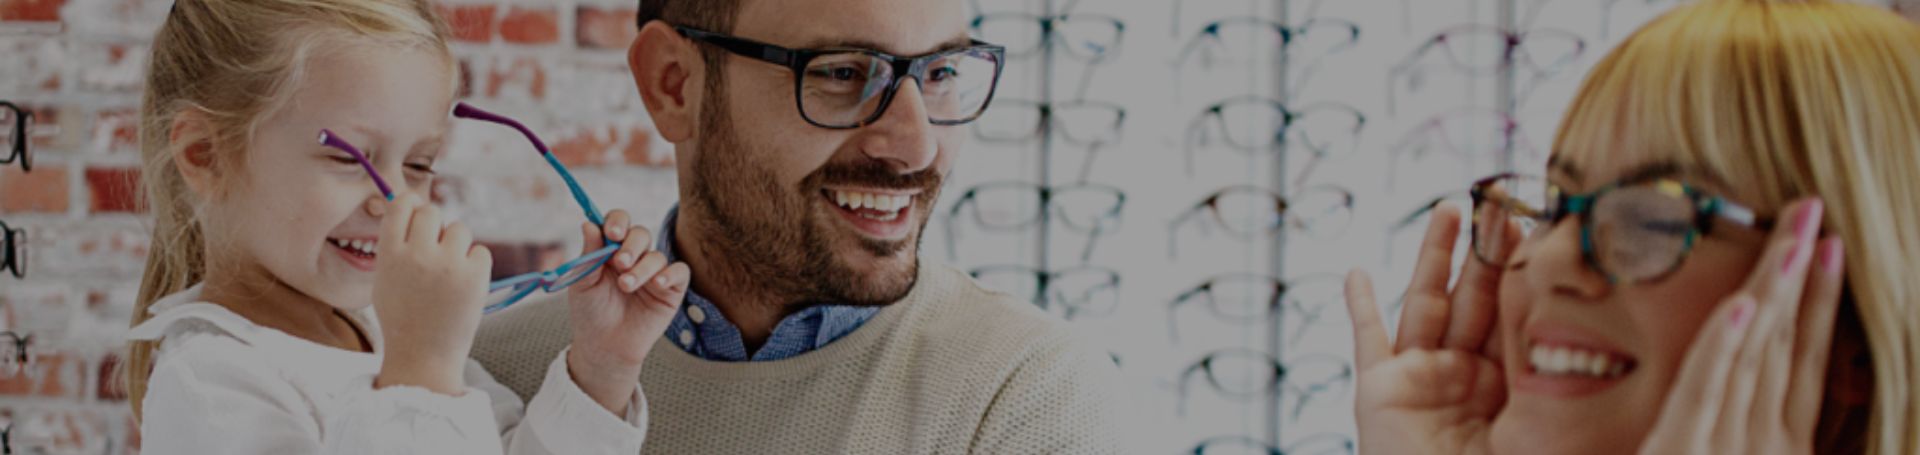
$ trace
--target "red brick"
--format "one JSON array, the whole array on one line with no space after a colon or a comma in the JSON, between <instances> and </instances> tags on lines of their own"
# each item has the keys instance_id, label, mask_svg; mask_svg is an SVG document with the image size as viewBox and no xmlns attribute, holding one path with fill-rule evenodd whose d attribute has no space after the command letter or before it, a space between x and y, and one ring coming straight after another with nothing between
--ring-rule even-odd
<instances>
[{"instance_id":1,"label":"red brick","mask_svg":"<svg viewBox=\"0 0 1920 455\"><path fill-rule=\"evenodd\" d=\"M140 171L136 168L89 168L84 171L84 179L89 190L91 210L96 213L145 213L145 207L140 195Z\"/></svg>"},{"instance_id":2,"label":"red brick","mask_svg":"<svg viewBox=\"0 0 1920 455\"><path fill-rule=\"evenodd\" d=\"M491 98L500 97L507 88L513 88L523 92L535 100L544 100L547 89L547 75L542 63L531 58L517 58L506 64L496 60L488 72L485 96Z\"/></svg>"},{"instance_id":3,"label":"red brick","mask_svg":"<svg viewBox=\"0 0 1920 455\"><path fill-rule=\"evenodd\" d=\"M72 357L70 353L60 352L41 352L31 365L11 375L0 375L0 396L22 397L27 396L37 397L78 398L82 384L68 384L62 380L78 378L79 369L73 367L77 364L77 357ZM29 350L35 349L35 345L29 344Z\"/></svg>"},{"instance_id":4,"label":"red brick","mask_svg":"<svg viewBox=\"0 0 1920 455\"><path fill-rule=\"evenodd\" d=\"M558 42L559 35L558 24L558 15L553 8L533 8L521 6L511 6L501 20L499 26L500 37L507 42L521 44L550 44Z\"/></svg>"},{"instance_id":5,"label":"red brick","mask_svg":"<svg viewBox=\"0 0 1920 455\"><path fill-rule=\"evenodd\" d=\"M582 5L578 8L576 14L576 41L579 47L590 49L626 49L639 32L635 24L637 13L634 8L609 8Z\"/></svg>"},{"instance_id":6,"label":"red brick","mask_svg":"<svg viewBox=\"0 0 1920 455\"><path fill-rule=\"evenodd\" d=\"M120 366L120 357L114 353L108 353L101 360L95 369L98 380L96 386L97 394L96 398L101 400L116 401L125 401L128 397L128 393L124 385L124 378Z\"/></svg>"},{"instance_id":7,"label":"red brick","mask_svg":"<svg viewBox=\"0 0 1920 455\"><path fill-rule=\"evenodd\" d=\"M137 109L129 108L100 112L96 117L91 137L93 152L139 154L139 115Z\"/></svg>"},{"instance_id":8,"label":"red brick","mask_svg":"<svg viewBox=\"0 0 1920 455\"><path fill-rule=\"evenodd\" d=\"M653 131L646 127L634 127L629 130L629 136L627 144L622 150L622 156L628 164L656 167L670 167L674 165L674 157L670 150L656 155L655 151L651 149L653 142Z\"/></svg>"},{"instance_id":9,"label":"red brick","mask_svg":"<svg viewBox=\"0 0 1920 455\"><path fill-rule=\"evenodd\" d=\"M496 5L487 4L477 5L442 5L437 6L440 13L450 26L453 37L456 41L474 42L489 42L498 28L496 20L497 9Z\"/></svg>"},{"instance_id":10,"label":"red brick","mask_svg":"<svg viewBox=\"0 0 1920 455\"><path fill-rule=\"evenodd\" d=\"M562 163L570 167L597 166L607 164L609 152L616 147L620 139L615 134L615 127L608 126L595 128L581 128L557 137L551 144L551 151Z\"/></svg>"},{"instance_id":11,"label":"red brick","mask_svg":"<svg viewBox=\"0 0 1920 455\"><path fill-rule=\"evenodd\" d=\"M59 11L67 0L0 0L0 20L11 21L34 21L51 22L60 20Z\"/></svg>"},{"instance_id":12,"label":"red brick","mask_svg":"<svg viewBox=\"0 0 1920 455\"><path fill-rule=\"evenodd\" d=\"M62 166L37 161L34 171L23 173L18 166L10 165L0 170L0 211L13 212L61 213L67 211L69 203L69 189L67 170Z\"/></svg>"}]
</instances>

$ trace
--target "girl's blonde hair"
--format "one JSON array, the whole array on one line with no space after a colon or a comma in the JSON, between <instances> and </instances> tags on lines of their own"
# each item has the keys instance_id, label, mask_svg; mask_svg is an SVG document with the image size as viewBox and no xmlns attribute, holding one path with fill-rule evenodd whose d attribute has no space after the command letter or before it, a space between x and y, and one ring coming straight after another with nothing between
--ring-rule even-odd
<instances>
[{"instance_id":1,"label":"girl's blonde hair","mask_svg":"<svg viewBox=\"0 0 1920 455\"><path fill-rule=\"evenodd\" d=\"M1870 366L1835 357L1839 368L1870 368L1873 385L1865 404L1835 398L1848 384L1830 382L1816 453L1863 451L1883 455L1920 453L1920 399L1913 390L1920 373L1920 293L1920 197L1920 27L1883 8L1835 1L1710 0L1676 9L1642 28L1596 65L1567 113L1553 150L1589 156L1628 153L1653 153L1684 168L1714 172L1732 187L1753 191L1758 207L1780 207L1793 198L1818 194L1827 206L1827 229L1847 243L1847 297L1835 339L1836 357L1847 346L1867 348Z\"/></svg>"},{"instance_id":2,"label":"girl's blonde hair","mask_svg":"<svg viewBox=\"0 0 1920 455\"><path fill-rule=\"evenodd\" d=\"M286 107L308 64L326 45L365 44L414 47L432 50L445 58L451 79L459 78L446 42L447 27L427 0L178 0L154 38L142 107L140 128L145 194L154 215L152 243L133 317L134 326L148 320L151 303L201 282L206 268L206 237L195 210L206 201L196 200L175 165L174 156L179 149L195 143L211 144L212 165L217 169L238 169L259 122ZM155 342L132 342L124 376L136 420L140 418ZM201 116L207 126L203 136L171 139L173 123L182 114Z\"/></svg>"}]
</instances>

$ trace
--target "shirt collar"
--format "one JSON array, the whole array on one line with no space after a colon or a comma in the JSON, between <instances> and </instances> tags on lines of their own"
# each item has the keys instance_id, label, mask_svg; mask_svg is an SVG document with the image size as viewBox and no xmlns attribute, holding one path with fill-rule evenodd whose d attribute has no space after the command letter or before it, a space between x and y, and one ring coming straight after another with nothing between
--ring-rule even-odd
<instances>
[{"instance_id":1,"label":"shirt collar","mask_svg":"<svg viewBox=\"0 0 1920 455\"><path fill-rule=\"evenodd\" d=\"M692 291L690 286L681 309L671 322L665 335L674 345L699 358L715 361L769 361L790 358L819 349L853 332L879 312L880 308L831 304L815 305L788 316L778 322L766 343L753 353L748 353L738 327L726 319L714 303ZM678 260L674 250L674 233L678 205L670 210L659 230L656 247L671 262Z\"/></svg>"}]
</instances>

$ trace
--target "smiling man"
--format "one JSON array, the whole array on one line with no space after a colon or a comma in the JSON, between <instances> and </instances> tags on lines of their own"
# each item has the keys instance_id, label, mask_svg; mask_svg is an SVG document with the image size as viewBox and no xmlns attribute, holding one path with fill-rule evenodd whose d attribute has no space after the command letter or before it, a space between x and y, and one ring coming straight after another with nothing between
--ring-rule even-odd
<instances>
[{"instance_id":1,"label":"smiling man","mask_svg":"<svg viewBox=\"0 0 1920 455\"><path fill-rule=\"evenodd\" d=\"M676 146L681 202L661 225L657 258L613 260L682 260L693 269L692 292L640 376L652 414L647 453L1110 453L1119 451L1117 372L1107 355L1071 336L1064 326L1018 298L985 290L958 269L919 260L922 233L963 141L963 126L983 112L997 85L1004 58L1001 48L969 39L963 1L955 0L642 0L638 19L642 30L628 52L632 73L659 132ZM565 302L540 302L494 316L487 323L473 353L505 383L524 394L539 388L537 370L569 341Z\"/></svg>"}]
</instances>

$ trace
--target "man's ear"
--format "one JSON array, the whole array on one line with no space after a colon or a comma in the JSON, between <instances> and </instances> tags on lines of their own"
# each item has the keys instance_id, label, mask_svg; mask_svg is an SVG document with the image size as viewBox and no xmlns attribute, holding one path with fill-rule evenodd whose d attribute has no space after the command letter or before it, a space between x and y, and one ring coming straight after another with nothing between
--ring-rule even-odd
<instances>
[{"instance_id":1,"label":"man's ear","mask_svg":"<svg viewBox=\"0 0 1920 455\"><path fill-rule=\"evenodd\" d=\"M663 21L651 21L644 26L629 48L628 63L635 82L656 128L665 140L672 143L680 143L694 138L699 106L697 100L703 99L705 62L694 42L682 36Z\"/></svg>"},{"instance_id":2,"label":"man's ear","mask_svg":"<svg viewBox=\"0 0 1920 455\"><path fill-rule=\"evenodd\" d=\"M182 176L189 190L203 200L212 197L218 185L220 174L213 144L214 128L207 116L199 110L188 108L176 114L169 126L169 149L174 166Z\"/></svg>"}]
</instances>

